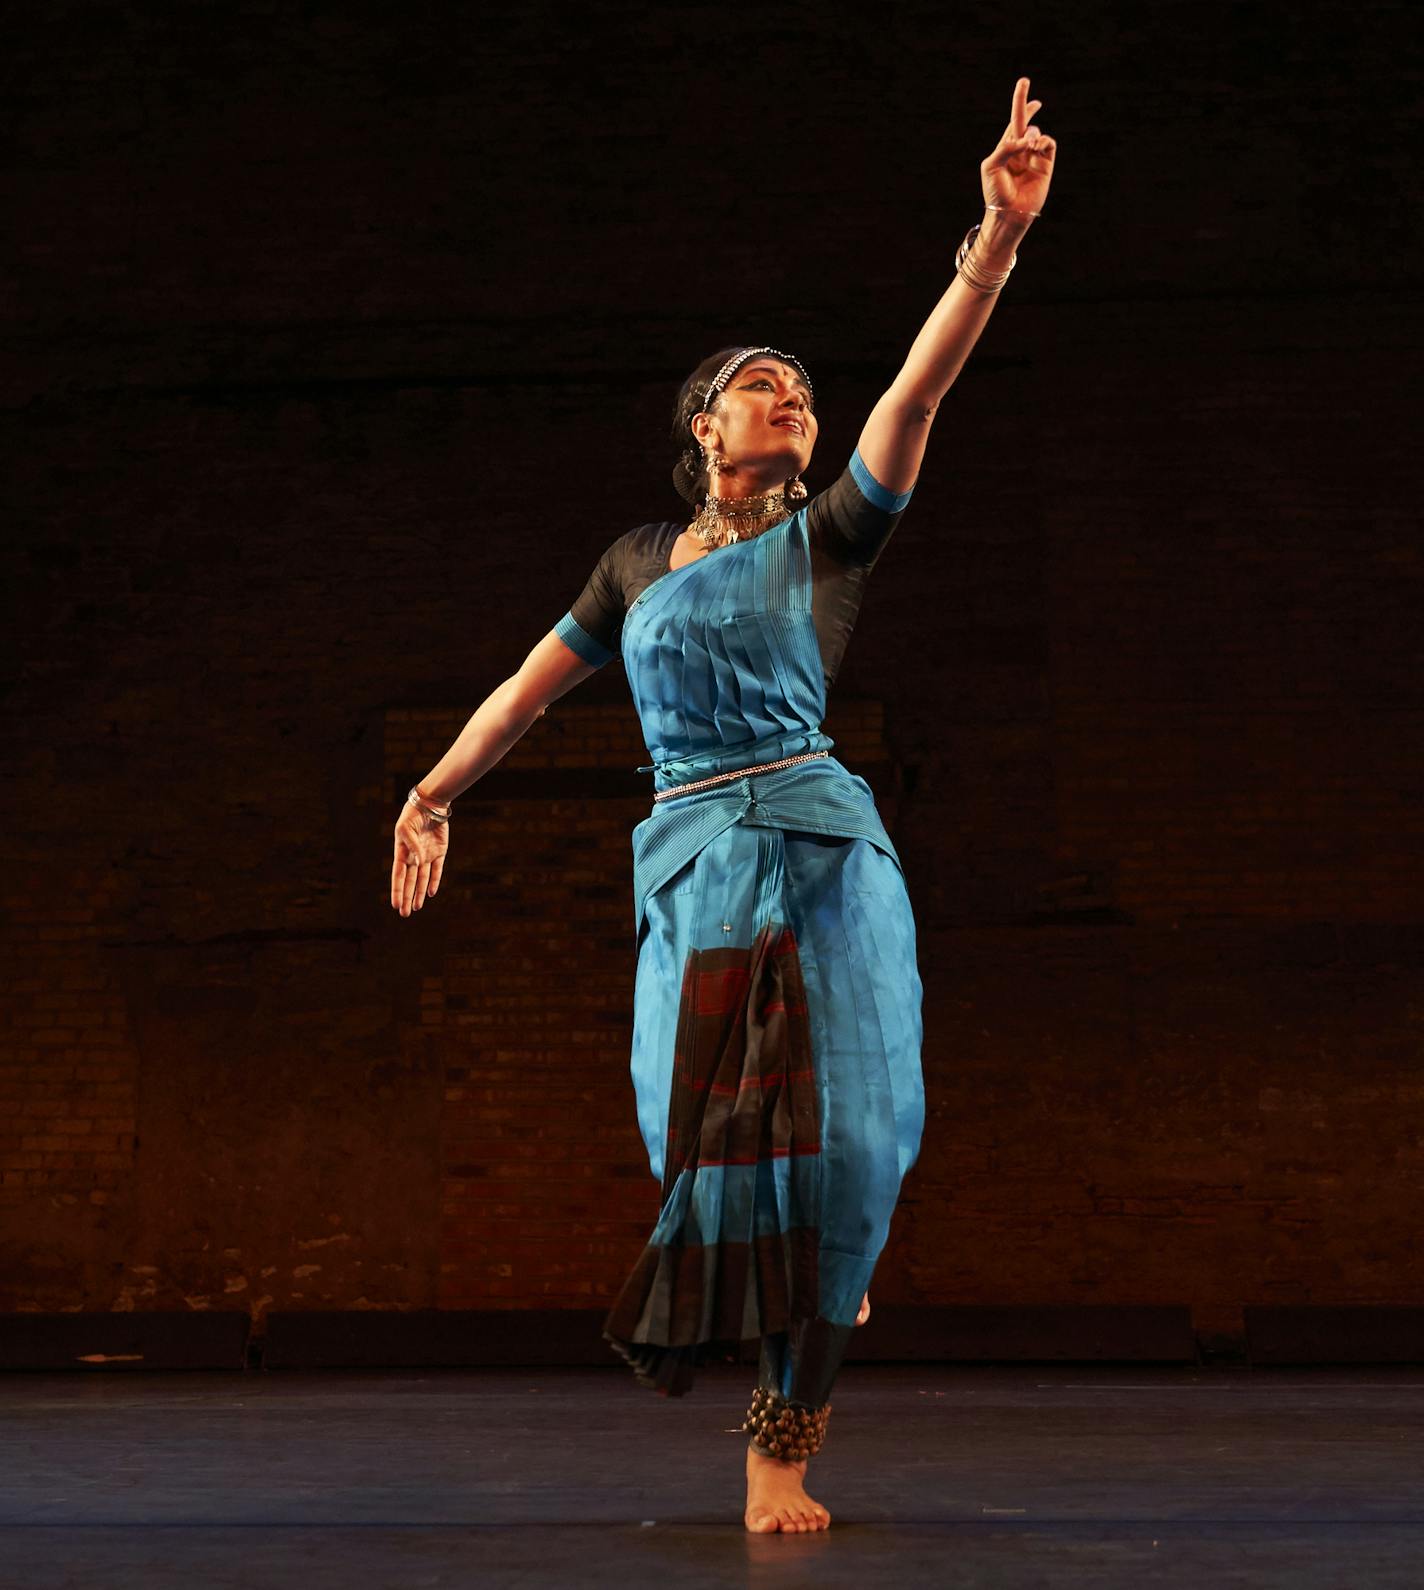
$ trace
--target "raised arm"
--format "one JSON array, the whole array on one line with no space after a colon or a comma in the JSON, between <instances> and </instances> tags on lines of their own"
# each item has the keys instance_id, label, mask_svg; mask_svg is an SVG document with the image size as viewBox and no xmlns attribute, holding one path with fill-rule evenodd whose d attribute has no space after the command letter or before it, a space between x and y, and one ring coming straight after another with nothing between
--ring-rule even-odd
<instances>
[{"instance_id":1,"label":"raised arm","mask_svg":"<svg viewBox=\"0 0 1424 1590\"><path fill-rule=\"evenodd\" d=\"M971 284L963 270L957 274L914 341L902 369L870 413L858 444L861 458L873 477L891 492L906 492L915 484L937 407L969 356L997 301L997 291ZM1029 121L1043 102L1028 100L1029 78L1021 77L1015 85L1010 121L996 148L980 165L986 212L964 268L974 274L996 276L1008 269L1016 247L1043 206L1054 167L1057 143Z\"/></svg>"},{"instance_id":2,"label":"raised arm","mask_svg":"<svg viewBox=\"0 0 1424 1590\"><path fill-rule=\"evenodd\" d=\"M501 683L485 698L441 760L414 788L431 807L443 809L505 756L549 705L598 669L578 656L551 630L530 652L517 672ZM405 918L437 892L448 847L448 824L407 803L396 821L390 904Z\"/></svg>"}]
</instances>

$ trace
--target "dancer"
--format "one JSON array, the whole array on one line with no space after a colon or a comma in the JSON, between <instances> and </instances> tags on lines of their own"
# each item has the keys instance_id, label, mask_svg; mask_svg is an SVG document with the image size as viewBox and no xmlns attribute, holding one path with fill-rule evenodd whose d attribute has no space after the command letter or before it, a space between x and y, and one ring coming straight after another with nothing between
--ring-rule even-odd
<instances>
[{"instance_id":1,"label":"dancer","mask_svg":"<svg viewBox=\"0 0 1424 1590\"><path fill-rule=\"evenodd\" d=\"M819 431L811 376L797 355L764 345L720 349L684 381L674 410L675 487L695 511L690 523L648 523L613 542L568 610L515 674L490 695L437 766L412 790L396 825L390 903L406 917L439 891L452 801L495 764L552 702L620 653L652 761L653 810L633 831L636 963L631 1067L641 1133L663 1198L656 1227L605 1321L605 1336L644 1384L673 1397L689 1391L697 1365L759 1338L760 1368L748 1415L746 1528L757 1532L825 1529L831 1513L804 1490L807 1463L825 1440L832 1387L853 1327L869 1315L868 1289L904 1177L918 1155L924 1116L921 1003L913 916L898 857L866 783L835 759L821 719L870 574L909 501L936 409L973 348L1049 188L1057 144L1030 121L1041 105L1018 79L1007 129L980 169L987 212L959 247L956 275L869 417L841 477L808 502L802 481Z\"/></svg>"}]
</instances>

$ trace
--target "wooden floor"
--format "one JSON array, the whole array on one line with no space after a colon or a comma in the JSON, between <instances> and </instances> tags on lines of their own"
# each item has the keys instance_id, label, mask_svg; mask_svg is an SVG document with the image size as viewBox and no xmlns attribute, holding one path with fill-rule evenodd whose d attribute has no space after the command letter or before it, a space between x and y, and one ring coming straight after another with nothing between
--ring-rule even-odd
<instances>
[{"instance_id":1,"label":"wooden floor","mask_svg":"<svg viewBox=\"0 0 1424 1590\"><path fill-rule=\"evenodd\" d=\"M750 1370L706 1370L690 1398L670 1403L636 1387L624 1370L558 1370L11 1374L0 1378L0 1584L7 1590L86 1586L241 1590L455 1586L775 1586L1118 1587L1411 1587L1424 1585L1424 1370L850 1365L837 1381L827 1446L812 1466L811 1490L834 1514L830 1531L812 1536L748 1536L741 1525L744 1438L734 1433L751 1392Z\"/></svg>"}]
</instances>

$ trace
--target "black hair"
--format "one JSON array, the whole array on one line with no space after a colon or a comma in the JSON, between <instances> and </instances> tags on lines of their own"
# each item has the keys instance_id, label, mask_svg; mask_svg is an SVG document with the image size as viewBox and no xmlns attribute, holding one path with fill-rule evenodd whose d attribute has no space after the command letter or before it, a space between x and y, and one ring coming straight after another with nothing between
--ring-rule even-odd
<instances>
[{"instance_id":1,"label":"black hair","mask_svg":"<svg viewBox=\"0 0 1424 1590\"><path fill-rule=\"evenodd\" d=\"M673 484L681 497L696 508L708 495L708 479L702 450L691 429L692 417L702 410L713 380L727 360L755 345L737 345L720 350L704 359L683 383L675 403L671 439L678 456L672 472Z\"/></svg>"}]
</instances>

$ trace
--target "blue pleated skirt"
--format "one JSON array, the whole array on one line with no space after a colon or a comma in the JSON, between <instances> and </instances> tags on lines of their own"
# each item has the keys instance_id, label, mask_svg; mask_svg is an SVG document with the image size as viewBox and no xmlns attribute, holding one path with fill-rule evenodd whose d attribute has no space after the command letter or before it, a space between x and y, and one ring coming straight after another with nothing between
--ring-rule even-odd
<instances>
[{"instance_id":1,"label":"blue pleated skirt","mask_svg":"<svg viewBox=\"0 0 1424 1590\"><path fill-rule=\"evenodd\" d=\"M710 840L679 872L648 896L638 948L631 1071L649 1167L664 1191L659 1221L604 1330L646 1383L677 1395L689 1388L692 1367L719 1349L813 1320L852 1325L888 1234L902 1179L918 1156L925 1111L921 1066L922 1004L914 919L900 867L867 839L817 835L737 822Z\"/></svg>"}]
</instances>

